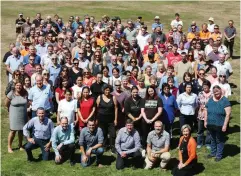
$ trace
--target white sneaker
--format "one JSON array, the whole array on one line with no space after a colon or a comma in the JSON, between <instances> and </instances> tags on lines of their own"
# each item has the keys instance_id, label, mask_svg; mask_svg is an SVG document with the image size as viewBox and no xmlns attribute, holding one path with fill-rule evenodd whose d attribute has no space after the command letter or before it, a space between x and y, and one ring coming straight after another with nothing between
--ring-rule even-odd
<instances>
[{"instance_id":1,"label":"white sneaker","mask_svg":"<svg viewBox=\"0 0 241 176\"><path fill-rule=\"evenodd\" d=\"M146 152L146 150L144 149L140 152L142 153L142 157L145 158Z\"/></svg>"}]
</instances>

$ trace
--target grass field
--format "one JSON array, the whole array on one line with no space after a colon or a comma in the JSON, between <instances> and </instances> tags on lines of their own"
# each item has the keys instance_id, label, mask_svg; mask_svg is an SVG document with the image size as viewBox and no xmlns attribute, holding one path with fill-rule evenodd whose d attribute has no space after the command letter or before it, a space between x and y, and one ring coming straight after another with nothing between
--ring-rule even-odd
<instances>
[{"instance_id":1,"label":"grass field","mask_svg":"<svg viewBox=\"0 0 241 176\"><path fill-rule=\"evenodd\" d=\"M19 12L23 12L24 16L30 16L32 20L37 12L41 12L44 19L48 15L57 14L63 18L65 23L70 15L78 15L82 17L86 14L94 15L98 21L102 15L106 14L110 16L120 16L124 24L128 18L135 20L137 16L142 16L145 22L149 27L149 32L154 16L159 15L164 26L164 32L167 32L170 23L176 12L180 13L184 24L184 32L192 21L195 20L199 26L204 22L206 22L210 16L214 17L216 24L219 24L221 31L226 26L229 19L234 19L238 34L240 30L239 16L240 17L239 11L240 7L239 2L2 2L1 39L1 54L2 58L8 48L9 43L15 41L15 21ZM100 169L92 166L88 168L83 168L77 163L75 167L70 167L68 162L60 166L56 166L53 160L47 162L27 163L25 152L16 151L12 154L7 154L7 138L9 130L8 112L2 103L1 111L1 175L6 176L37 176L56 175L60 176L65 175L73 176L71 175L121 176L126 175L130 176L153 175L170 175L170 169L165 172L160 171L158 168L148 171L140 169L134 171L131 169L126 169L123 171L117 171L115 168L115 160L108 152L104 158L106 165L104 168ZM232 117L225 147L224 158L221 162L217 163L213 160L208 160L204 158L209 152L204 148L197 150L198 158L200 164L199 175L202 176L236 176L240 175L240 71L240 39L238 35L235 42L234 53L236 57L231 61L234 71L230 82L238 86L232 89L233 94L230 99L232 106ZM4 92L6 85L5 70L5 66L1 65L1 100L3 104L5 97ZM171 151L172 157L177 159L177 153L178 129L175 129L176 134L174 137L173 143L175 144ZM35 150L34 155L36 158L41 150ZM13 147L17 147L17 138L15 138ZM172 159L172 165L175 164L175 159ZM178 121L174 125L178 128ZM79 158L79 151L77 150L77 154Z\"/></svg>"}]
</instances>

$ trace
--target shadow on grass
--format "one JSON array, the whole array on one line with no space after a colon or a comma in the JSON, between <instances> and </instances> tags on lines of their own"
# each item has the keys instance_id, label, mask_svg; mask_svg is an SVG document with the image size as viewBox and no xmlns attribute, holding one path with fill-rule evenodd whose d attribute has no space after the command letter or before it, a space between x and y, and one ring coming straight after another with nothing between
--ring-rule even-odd
<instances>
[{"instance_id":1,"label":"shadow on grass","mask_svg":"<svg viewBox=\"0 0 241 176\"><path fill-rule=\"evenodd\" d=\"M224 148L223 157L224 158L229 157L227 156L233 157L238 154L240 153L240 147L236 145L230 144L225 144Z\"/></svg>"},{"instance_id":2,"label":"shadow on grass","mask_svg":"<svg viewBox=\"0 0 241 176\"><path fill-rule=\"evenodd\" d=\"M232 59L240 59L240 56L233 56Z\"/></svg>"},{"instance_id":3,"label":"shadow on grass","mask_svg":"<svg viewBox=\"0 0 241 176\"><path fill-rule=\"evenodd\" d=\"M230 101L231 105L232 106L240 104L239 102L235 101Z\"/></svg>"},{"instance_id":4,"label":"shadow on grass","mask_svg":"<svg viewBox=\"0 0 241 176\"><path fill-rule=\"evenodd\" d=\"M101 160L102 165L105 165L110 166L112 163L113 162L117 159L113 156L111 156L103 155L101 159L102 161Z\"/></svg>"},{"instance_id":5,"label":"shadow on grass","mask_svg":"<svg viewBox=\"0 0 241 176\"><path fill-rule=\"evenodd\" d=\"M227 131L228 136L229 134L238 133L240 132L240 126L236 125L235 125L231 127L229 125L229 129L228 127Z\"/></svg>"}]
</instances>

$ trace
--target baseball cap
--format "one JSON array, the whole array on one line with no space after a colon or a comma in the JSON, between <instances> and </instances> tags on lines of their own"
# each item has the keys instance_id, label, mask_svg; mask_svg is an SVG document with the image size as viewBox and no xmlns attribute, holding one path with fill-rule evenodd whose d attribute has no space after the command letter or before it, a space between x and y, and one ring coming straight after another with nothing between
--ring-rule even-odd
<instances>
[{"instance_id":1,"label":"baseball cap","mask_svg":"<svg viewBox=\"0 0 241 176\"><path fill-rule=\"evenodd\" d=\"M207 20L212 21L214 21L214 19L215 18L211 17Z\"/></svg>"},{"instance_id":2,"label":"baseball cap","mask_svg":"<svg viewBox=\"0 0 241 176\"><path fill-rule=\"evenodd\" d=\"M155 16L154 20L155 19L160 19L160 17L159 16Z\"/></svg>"}]
</instances>

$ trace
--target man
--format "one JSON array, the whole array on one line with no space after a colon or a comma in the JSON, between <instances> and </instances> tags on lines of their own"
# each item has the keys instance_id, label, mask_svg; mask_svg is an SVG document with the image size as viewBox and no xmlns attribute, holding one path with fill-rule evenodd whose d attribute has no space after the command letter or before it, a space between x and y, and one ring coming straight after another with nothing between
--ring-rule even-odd
<instances>
[{"instance_id":1,"label":"man","mask_svg":"<svg viewBox=\"0 0 241 176\"><path fill-rule=\"evenodd\" d=\"M191 42L194 37L195 39L195 34L197 31L196 30L196 26L195 25L191 25L191 30L192 31L188 32L187 37L187 41L190 42Z\"/></svg>"},{"instance_id":2,"label":"man","mask_svg":"<svg viewBox=\"0 0 241 176\"><path fill-rule=\"evenodd\" d=\"M195 26L195 31L198 32L199 32L200 29L199 28L196 24L196 21L192 21L192 22L188 29L188 32L192 32L192 27Z\"/></svg>"},{"instance_id":3,"label":"man","mask_svg":"<svg viewBox=\"0 0 241 176\"><path fill-rule=\"evenodd\" d=\"M73 37L72 32L68 31L66 35L67 38L66 39L64 43L64 45L65 45L69 48L70 52L75 46L74 38Z\"/></svg>"},{"instance_id":4,"label":"man","mask_svg":"<svg viewBox=\"0 0 241 176\"><path fill-rule=\"evenodd\" d=\"M184 34L182 30L182 25L179 24L177 27L177 31L175 32L173 32L173 36L174 44L180 45L179 44Z\"/></svg>"},{"instance_id":5,"label":"man","mask_svg":"<svg viewBox=\"0 0 241 176\"><path fill-rule=\"evenodd\" d=\"M41 75L37 75L36 78L36 85L31 88L29 92L28 98L29 102L32 106L32 118L36 116L37 109L40 107L43 107L45 110L45 114L48 118L49 117L51 108L51 104L53 96L50 86L43 85L43 78Z\"/></svg>"},{"instance_id":6,"label":"man","mask_svg":"<svg viewBox=\"0 0 241 176\"><path fill-rule=\"evenodd\" d=\"M193 70L192 67L191 62L188 62L186 52L182 52L181 55L182 60L178 62L177 63L175 66L175 73L177 74L175 74L177 77L179 81L180 84L183 80L184 79L182 79L185 72L189 72L189 73L193 74ZM204 53L201 54L203 54L205 53L202 51L199 51Z\"/></svg>"},{"instance_id":7,"label":"man","mask_svg":"<svg viewBox=\"0 0 241 176\"><path fill-rule=\"evenodd\" d=\"M207 28L210 33L213 33L214 31L215 24L214 23L214 18L212 17L210 17L208 21L209 21L208 27Z\"/></svg>"},{"instance_id":8,"label":"man","mask_svg":"<svg viewBox=\"0 0 241 176\"><path fill-rule=\"evenodd\" d=\"M220 54L222 53L219 53L218 48L219 47L217 43L218 42L214 43L212 47L212 51L208 53L210 54L206 55L214 62L219 60L219 54Z\"/></svg>"},{"instance_id":9,"label":"man","mask_svg":"<svg viewBox=\"0 0 241 176\"><path fill-rule=\"evenodd\" d=\"M233 73L233 70L231 64L227 61L225 59L225 55L221 54L219 54L219 60L214 62L213 65L214 66L217 68L217 75L220 75L221 70L222 71L226 73L227 80Z\"/></svg>"},{"instance_id":10,"label":"man","mask_svg":"<svg viewBox=\"0 0 241 176\"><path fill-rule=\"evenodd\" d=\"M117 61L117 56L116 55L112 55L111 58L111 63L107 65L110 71L109 74L109 76L112 76L112 69L114 68L118 68L120 72L120 74L121 74L123 70L123 66L118 64Z\"/></svg>"},{"instance_id":11,"label":"man","mask_svg":"<svg viewBox=\"0 0 241 176\"><path fill-rule=\"evenodd\" d=\"M9 77L8 81L10 82L12 79L12 75L15 70L18 70L19 65L22 64L23 60L23 57L19 54L19 50L15 47L13 47L12 51L12 55L10 55L7 59L5 63L6 67L6 71L9 73Z\"/></svg>"},{"instance_id":12,"label":"man","mask_svg":"<svg viewBox=\"0 0 241 176\"><path fill-rule=\"evenodd\" d=\"M36 83L36 76L38 75L42 75L42 68L40 64L35 64L35 72L32 74L31 79L31 87L33 87Z\"/></svg>"},{"instance_id":13,"label":"man","mask_svg":"<svg viewBox=\"0 0 241 176\"><path fill-rule=\"evenodd\" d=\"M39 55L36 54L36 50L34 46L32 45L30 45L29 48L29 54L25 56L24 55L23 61L23 65L27 65L29 63L28 60L29 62L29 57L32 56L34 57L34 64L40 64L41 59Z\"/></svg>"},{"instance_id":14,"label":"man","mask_svg":"<svg viewBox=\"0 0 241 176\"><path fill-rule=\"evenodd\" d=\"M82 69L87 68L89 67L89 63L90 63L88 59L86 59L84 54L85 54L84 50L82 49L80 49L78 53L79 67L80 68Z\"/></svg>"},{"instance_id":15,"label":"man","mask_svg":"<svg viewBox=\"0 0 241 176\"><path fill-rule=\"evenodd\" d=\"M222 35L220 31L219 30L219 26L218 25L214 25L214 31L215 32L211 33L210 38L213 38L214 41L216 41L218 37L222 39Z\"/></svg>"},{"instance_id":16,"label":"man","mask_svg":"<svg viewBox=\"0 0 241 176\"><path fill-rule=\"evenodd\" d=\"M223 44L222 43L222 38L221 37L217 37L216 42L216 43L218 47L218 52L224 55L225 55L225 60L228 60L229 56L228 48Z\"/></svg>"},{"instance_id":17,"label":"man","mask_svg":"<svg viewBox=\"0 0 241 176\"><path fill-rule=\"evenodd\" d=\"M42 159L44 160L48 160L49 155L50 151L51 143L50 139L54 129L54 124L52 121L52 120L45 116L45 112L44 108L40 107L37 110L37 116L31 119L23 128L23 133L25 137L26 137L28 142L25 146L25 148L27 155L27 160L31 162L32 161L34 160L32 153L32 150L37 148L40 147L42 152ZM31 138L30 130L32 130L32 136Z\"/></svg>"},{"instance_id":18,"label":"man","mask_svg":"<svg viewBox=\"0 0 241 176\"><path fill-rule=\"evenodd\" d=\"M155 16L154 21L154 23L152 25L152 32L154 32L157 27L160 27L160 30L163 31L163 24L160 23L160 17L159 16Z\"/></svg>"},{"instance_id":19,"label":"man","mask_svg":"<svg viewBox=\"0 0 241 176\"><path fill-rule=\"evenodd\" d=\"M36 25L35 26L37 29L40 25L42 20L41 15L41 13L37 13L36 16L36 17L33 21L32 23Z\"/></svg>"},{"instance_id":20,"label":"man","mask_svg":"<svg viewBox=\"0 0 241 176\"><path fill-rule=\"evenodd\" d=\"M122 24L118 24L116 30L115 38L119 39L127 36L126 35L124 32L124 26Z\"/></svg>"},{"instance_id":21,"label":"man","mask_svg":"<svg viewBox=\"0 0 241 176\"><path fill-rule=\"evenodd\" d=\"M47 51L48 53L42 56L41 59L41 64L42 68L47 69L48 69L49 65L50 67L51 61L51 57L53 54L53 45L48 45L47 47Z\"/></svg>"},{"instance_id":22,"label":"man","mask_svg":"<svg viewBox=\"0 0 241 176\"><path fill-rule=\"evenodd\" d=\"M174 85L177 89L179 87L178 80L176 76L175 77L174 68L173 66L168 66L167 69L167 74L163 76L160 82L159 87L161 90L162 86L163 83L167 83L168 76L169 77L173 77L174 81Z\"/></svg>"},{"instance_id":23,"label":"man","mask_svg":"<svg viewBox=\"0 0 241 176\"><path fill-rule=\"evenodd\" d=\"M129 42L130 44L132 40L132 39L136 37L137 35L137 31L134 27L134 25L132 21L130 20L127 21L128 26L124 31L124 32L126 36L126 38Z\"/></svg>"},{"instance_id":24,"label":"man","mask_svg":"<svg viewBox=\"0 0 241 176\"><path fill-rule=\"evenodd\" d=\"M230 51L230 58L234 57L233 56L233 51L234 41L236 34L236 29L233 25L234 21L233 23L233 20L229 20L229 22L228 20L229 26L224 29L224 33L225 39L224 44Z\"/></svg>"},{"instance_id":25,"label":"man","mask_svg":"<svg viewBox=\"0 0 241 176\"><path fill-rule=\"evenodd\" d=\"M181 21L180 16L177 12L175 15L175 19L173 21L172 19L171 25L172 29L177 28L178 24L179 25L183 26L183 22Z\"/></svg>"},{"instance_id":26,"label":"man","mask_svg":"<svg viewBox=\"0 0 241 176\"><path fill-rule=\"evenodd\" d=\"M133 122L131 119L127 119L125 127L121 128L118 133L116 140L115 145L117 151L116 168L118 170L124 169L126 162L129 157L132 157L134 168L140 167L142 164L142 158L140 150L141 146L139 133L135 130L133 126Z\"/></svg>"},{"instance_id":27,"label":"man","mask_svg":"<svg viewBox=\"0 0 241 176\"><path fill-rule=\"evenodd\" d=\"M17 36L21 33L23 33L23 29L22 26L26 21L23 17L23 13L19 13L19 18L17 18L15 22L16 28L16 36Z\"/></svg>"},{"instance_id":28,"label":"man","mask_svg":"<svg viewBox=\"0 0 241 176\"><path fill-rule=\"evenodd\" d=\"M158 62L160 62L160 58L159 61L155 61L154 59L155 55L154 52L149 52L147 58L148 56L148 59L144 64L142 68L142 70L144 73L147 66L151 66L152 70L152 75L156 75L157 70L158 66Z\"/></svg>"},{"instance_id":29,"label":"man","mask_svg":"<svg viewBox=\"0 0 241 176\"><path fill-rule=\"evenodd\" d=\"M74 142L75 142L74 132L74 128L72 125L68 125L68 118L66 117L62 117L60 120L60 125L55 128L52 135L51 140L53 149L55 153L55 162L56 164L60 164L64 162L66 154L67 153L69 153L69 155L66 155L70 157L70 165L73 166L75 165L74 156L75 150L75 146Z\"/></svg>"},{"instance_id":30,"label":"man","mask_svg":"<svg viewBox=\"0 0 241 176\"><path fill-rule=\"evenodd\" d=\"M172 66L171 65L173 66L178 62L182 60L181 55L177 52L178 48L178 46L179 45L175 44L173 46L172 52L168 53L166 57L167 57L168 62L168 66Z\"/></svg>"},{"instance_id":31,"label":"man","mask_svg":"<svg viewBox=\"0 0 241 176\"><path fill-rule=\"evenodd\" d=\"M141 27L142 24L143 26L142 18L143 17L139 16L138 17L135 24L135 28L139 30Z\"/></svg>"},{"instance_id":32,"label":"man","mask_svg":"<svg viewBox=\"0 0 241 176\"><path fill-rule=\"evenodd\" d=\"M154 43L156 43L156 39L159 38L160 42L160 44L164 44L165 43L167 39L166 40L166 35L162 32L162 28L159 26L157 26L153 32L155 32L151 35L151 39L152 38Z\"/></svg>"},{"instance_id":33,"label":"man","mask_svg":"<svg viewBox=\"0 0 241 176\"><path fill-rule=\"evenodd\" d=\"M149 37L150 39L150 35L147 31L147 26L145 25L144 24L141 28L141 33L139 35L138 34L136 38L139 46L140 46L141 51L145 50L144 49L144 45L145 46L147 45L147 41Z\"/></svg>"},{"instance_id":34,"label":"man","mask_svg":"<svg viewBox=\"0 0 241 176\"><path fill-rule=\"evenodd\" d=\"M27 74L30 78L35 72L35 68L34 63L35 57L33 56L29 56L28 64L24 66L25 68L24 69L26 74L27 72Z\"/></svg>"},{"instance_id":35,"label":"man","mask_svg":"<svg viewBox=\"0 0 241 176\"><path fill-rule=\"evenodd\" d=\"M48 53L47 50L47 46L45 42L43 37L41 35L38 39L38 43L40 44L36 45L36 50L37 50L36 54L41 57L46 54Z\"/></svg>"},{"instance_id":36,"label":"man","mask_svg":"<svg viewBox=\"0 0 241 176\"><path fill-rule=\"evenodd\" d=\"M12 53L13 55L12 50L15 46L15 44L14 43L10 43L9 46L9 51L5 53L4 57L3 58L3 63L5 63L8 57L12 55ZM9 78L8 77L8 72L6 69L6 77L8 79L6 79L8 83Z\"/></svg>"},{"instance_id":37,"label":"man","mask_svg":"<svg viewBox=\"0 0 241 176\"><path fill-rule=\"evenodd\" d=\"M170 142L170 136L168 132L167 132L163 129L163 125L161 121L156 121L154 124L154 130L149 133L147 139L147 155L145 159L145 165L146 163L145 169L151 169L155 163L160 162L160 168L164 170L168 162L171 158L171 156L169 152Z\"/></svg>"},{"instance_id":38,"label":"man","mask_svg":"<svg viewBox=\"0 0 241 176\"><path fill-rule=\"evenodd\" d=\"M107 38L107 33L105 29L101 31L101 35L99 39L97 39L97 45L101 46L102 48L105 44L105 38Z\"/></svg>"},{"instance_id":39,"label":"man","mask_svg":"<svg viewBox=\"0 0 241 176\"><path fill-rule=\"evenodd\" d=\"M30 17L28 17L27 16L26 21L22 26L23 32L26 37L29 37L32 23L30 21Z\"/></svg>"},{"instance_id":40,"label":"man","mask_svg":"<svg viewBox=\"0 0 241 176\"><path fill-rule=\"evenodd\" d=\"M200 38L202 41L207 40L209 39L211 34L207 27L209 26L205 23L203 23L202 28L202 30L200 32Z\"/></svg>"},{"instance_id":41,"label":"man","mask_svg":"<svg viewBox=\"0 0 241 176\"><path fill-rule=\"evenodd\" d=\"M97 127L94 119L89 119L87 123L87 127L83 128L81 131L79 141L80 148L81 154L81 158L80 158L82 167L86 167L89 166L91 163L91 154L95 154L96 156L96 165L97 163L98 167L102 167L101 163L100 165L101 157L104 152L103 146L103 142L104 138L101 128Z\"/></svg>"},{"instance_id":42,"label":"man","mask_svg":"<svg viewBox=\"0 0 241 176\"><path fill-rule=\"evenodd\" d=\"M75 20L72 24L72 28L75 33L76 29L80 26L78 25L82 25L82 23L80 22L80 18L78 15L77 17L76 15Z\"/></svg>"},{"instance_id":43,"label":"man","mask_svg":"<svg viewBox=\"0 0 241 176\"><path fill-rule=\"evenodd\" d=\"M102 80L103 76L101 73L98 73L96 76L96 82L91 85L90 88L92 95L96 100L98 96L102 94L102 88L106 83L105 84Z\"/></svg>"},{"instance_id":44,"label":"man","mask_svg":"<svg viewBox=\"0 0 241 176\"><path fill-rule=\"evenodd\" d=\"M47 70L49 71L50 75L49 81L50 80L51 80L53 84L54 88L56 86L55 83L56 78L58 77L62 67L60 66L62 65L58 64L58 55L54 54L51 56L51 62Z\"/></svg>"},{"instance_id":45,"label":"man","mask_svg":"<svg viewBox=\"0 0 241 176\"><path fill-rule=\"evenodd\" d=\"M157 52L157 48L155 47L153 47L154 42L153 44L153 37L152 39L151 37L147 39L147 45L145 45L143 51L142 50L142 55L144 55L149 54L147 53L151 51L150 50L155 53Z\"/></svg>"}]
</instances>

